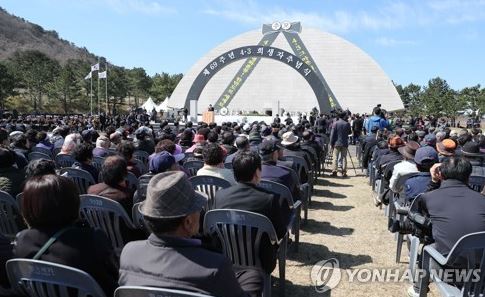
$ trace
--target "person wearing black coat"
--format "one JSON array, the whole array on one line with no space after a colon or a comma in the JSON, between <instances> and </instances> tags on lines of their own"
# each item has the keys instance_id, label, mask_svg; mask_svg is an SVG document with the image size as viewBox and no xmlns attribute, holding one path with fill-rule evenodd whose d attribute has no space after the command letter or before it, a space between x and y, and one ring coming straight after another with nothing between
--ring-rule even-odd
<instances>
[{"instance_id":1,"label":"person wearing black coat","mask_svg":"<svg viewBox=\"0 0 485 297\"><path fill-rule=\"evenodd\" d=\"M29 179L24 187L22 203L22 215L29 227L17 234L14 244L13 252L14 258L25 258L32 259L57 232L58 238L36 259L65 265L82 270L92 276L101 287L107 296L112 296L117 286L118 270L118 261L110 242L104 232L93 229L79 221L79 211L80 201L76 185L68 178L52 174L36 176Z\"/></svg>"},{"instance_id":2,"label":"person wearing black coat","mask_svg":"<svg viewBox=\"0 0 485 297\"><path fill-rule=\"evenodd\" d=\"M10 287L5 268L5 265L7 261L13 258L12 247L10 240L1 234L0 235L0 293L2 288L6 289Z\"/></svg>"},{"instance_id":3,"label":"person wearing black coat","mask_svg":"<svg viewBox=\"0 0 485 297\"><path fill-rule=\"evenodd\" d=\"M238 154L233 162L234 174L237 184L228 188L219 190L215 195L214 206L215 209L238 209L258 213L264 215L272 222L279 240L285 236L290 217L290 209L286 199L273 194L257 186L261 178L261 159L257 153L248 151ZM264 270L270 274L276 266L277 246L271 244L268 238L264 236L260 252L260 256Z\"/></svg>"}]
</instances>

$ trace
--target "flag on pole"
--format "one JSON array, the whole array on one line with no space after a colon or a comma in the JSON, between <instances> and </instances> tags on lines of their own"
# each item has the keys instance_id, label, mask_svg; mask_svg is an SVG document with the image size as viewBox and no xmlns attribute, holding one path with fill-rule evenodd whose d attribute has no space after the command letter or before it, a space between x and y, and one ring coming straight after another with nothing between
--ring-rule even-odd
<instances>
[{"instance_id":1,"label":"flag on pole","mask_svg":"<svg viewBox=\"0 0 485 297\"><path fill-rule=\"evenodd\" d=\"M98 71L99 69L99 63L96 64L91 66L91 71Z\"/></svg>"},{"instance_id":2,"label":"flag on pole","mask_svg":"<svg viewBox=\"0 0 485 297\"><path fill-rule=\"evenodd\" d=\"M93 78L92 77L92 72L88 72L90 73L84 78L85 80Z\"/></svg>"},{"instance_id":3,"label":"flag on pole","mask_svg":"<svg viewBox=\"0 0 485 297\"><path fill-rule=\"evenodd\" d=\"M99 72L98 75L98 79L106 79L107 77L107 71L103 71L105 72Z\"/></svg>"}]
</instances>

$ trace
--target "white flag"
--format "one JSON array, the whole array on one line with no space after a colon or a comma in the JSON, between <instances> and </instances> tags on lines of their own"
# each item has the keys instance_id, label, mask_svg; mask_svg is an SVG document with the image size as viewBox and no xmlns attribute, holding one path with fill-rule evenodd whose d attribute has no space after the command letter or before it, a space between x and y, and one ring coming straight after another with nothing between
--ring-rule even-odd
<instances>
[{"instance_id":1,"label":"white flag","mask_svg":"<svg viewBox=\"0 0 485 297\"><path fill-rule=\"evenodd\" d=\"M105 72L99 72L98 74L98 78L101 79L106 79L107 77L107 71L103 71Z\"/></svg>"},{"instance_id":2,"label":"white flag","mask_svg":"<svg viewBox=\"0 0 485 297\"><path fill-rule=\"evenodd\" d=\"M91 66L91 71L98 71L99 69L99 63L96 64Z\"/></svg>"},{"instance_id":3,"label":"white flag","mask_svg":"<svg viewBox=\"0 0 485 297\"><path fill-rule=\"evenodd\" d=\"M88 72L90 73L84 78L86 80L91 78L92 76L92 72Z\"/></svg>"}]
</instances>

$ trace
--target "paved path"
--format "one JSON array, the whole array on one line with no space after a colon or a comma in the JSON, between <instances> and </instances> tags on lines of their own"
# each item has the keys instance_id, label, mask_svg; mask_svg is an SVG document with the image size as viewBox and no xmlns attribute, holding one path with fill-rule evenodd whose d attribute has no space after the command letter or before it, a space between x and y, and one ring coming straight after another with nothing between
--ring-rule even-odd
<instances>
[{"instance_id":1,"label":"paved path","mask_svg":"<svg viewBox=\"0 0 485 297\"><path fill-rule=\"evenodd\" d=\"M387 229L387 220L380 209L374 206L371 194L371 189L359 168L356 175L351 167L348 172L349 177L330 178L327 171L325 178L319 178L314 196L311 203L307 225L302 227L299 253L289 251L286 273L286 296L374 296L407 296L406 291L410 283L391 283L387 282L375 283L369 283L349 282L346 270L358 268L395 268L403 270L407 267L407 250L404 246L401 265L394 262L396 243L394 238ZM317 293L315 289L311 284L310 273L312 267L317 261L335 258L339 261L342 279L338 286L329 292ZM277 282L273 291L274 296L278 293ZM354 163L356 161L355 154L353 154ZM356 152L352 146L351 151Z\"/></svg>"}]
</instances>

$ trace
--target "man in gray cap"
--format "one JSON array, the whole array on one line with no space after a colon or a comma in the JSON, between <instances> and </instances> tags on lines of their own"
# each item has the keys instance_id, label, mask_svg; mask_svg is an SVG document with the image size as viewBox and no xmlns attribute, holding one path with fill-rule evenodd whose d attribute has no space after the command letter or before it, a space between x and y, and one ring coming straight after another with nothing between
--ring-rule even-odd
<instances>
[{"instance_id":1,"label":"man in gray cap","mask_svg":"<svg viewBox=\"0 0 485 297\"><path fill-rule=\"evenodd\" d=\"M229 260L222 255L203 248L200 240L191 238L199 232L200 212L207 203L207 199L193 190L192 186L183 172L177 171L170 171L155 175L149 182L146 200L140 204L139 209L144 218L145 223L151 234L147 240L130 242L124 247L120 259L120 271L119 286L145 286L171 288L198 292L215 296L255 296L261 292L262 282L260 275L255 271L249 270L239 271L236 275Z\"/></svg>"}]
</instances>

